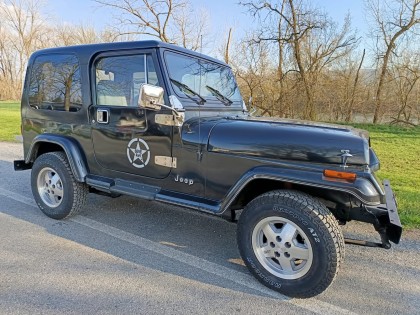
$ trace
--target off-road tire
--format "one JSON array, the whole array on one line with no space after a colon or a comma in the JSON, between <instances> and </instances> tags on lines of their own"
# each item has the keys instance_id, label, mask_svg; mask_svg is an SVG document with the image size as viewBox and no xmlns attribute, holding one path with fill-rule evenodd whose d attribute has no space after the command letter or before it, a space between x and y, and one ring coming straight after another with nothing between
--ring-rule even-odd
<instances>
[{"instance_id":1,"label":"off-road tire","mask_svg":"<svg viewBox=\"0 0 420 315\"><path fill-rule=\"evenodd\" d=\"M66 156L63 152L51 152L40 155L35 161L32 168L31 177L31 186L33 195L38 206L43 213L49 217L55 219L63 219L77 214L82 208L86 200L88 192L88 188L85 183L81 183L76 181L73 174ZM61 182L63 196L58 205L59 206L52 207L47 204L40 195L38 184L38 177L41 172L45 172L46 170L57 173Z\"/></svg>"},{"instance_id":2,"label":"off-road tire","mask_svg":"<svg viewBox=\"0 0 420 315\"><path fill-rule=\"evenodd\" d=\"M239 219L237 229L237 240L240 253L246 265L252 274L262 283L268 287L290 297L305 298L316 296L325 290L333 281L344 258L344 241L342 233L335 218L327 208L318 200L304 193L286 190L279 190L263 194L251 201L245 208ZM307 273L296 279L286 279L272 273L260 263L253 248L253 232L263 221L274 217L290 222L302 230L306 236L312 251L312 260Z\"/></svg>"}]
</instances>

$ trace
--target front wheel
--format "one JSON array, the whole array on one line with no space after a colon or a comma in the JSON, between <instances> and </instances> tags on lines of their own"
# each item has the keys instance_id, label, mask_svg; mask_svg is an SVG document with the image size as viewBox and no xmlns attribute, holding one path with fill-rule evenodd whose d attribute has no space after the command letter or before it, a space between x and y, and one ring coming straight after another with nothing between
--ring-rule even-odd
<instances>
[{"instance_id":1,"label":"front wheel","mask_svg":"<svg viewBox=\"0 0 420 315\"><path fill-rule=\"evenodd\" d=\"M324 205L310 196L300 192L292 191L274 191L259 196L248 204L240 217L238 224L238 245L242 258L249 269L258 280L268 287L288 296L302 298L312 297L324 291L333 281L338 271L340 263L344 257L344 240L340 229L334 217Z\"/></svg>"},{"instance_id":2,"label":"front wheel","mask_svg":"<svg viewBox=\"0 0 420 315\"><path fill-rule=\"evenodd\" d=\"M62 152L53 152L40 155L35 161L31 173L31 184L32 192L36 202L43 213L54 219L62 219L75 214L79 212L84 204L88 193L88 189L86 184L77 182L74 177L68 162L66 155Z\"/></svg>"}]
</instances>

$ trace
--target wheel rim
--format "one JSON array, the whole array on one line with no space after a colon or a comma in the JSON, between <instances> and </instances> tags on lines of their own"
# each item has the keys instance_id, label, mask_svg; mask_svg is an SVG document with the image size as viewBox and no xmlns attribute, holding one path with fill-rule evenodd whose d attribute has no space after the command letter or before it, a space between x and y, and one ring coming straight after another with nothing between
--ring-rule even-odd
<instances>
[{"instance_id":1,"label":"wheel rim","mask_svg":"<svg viewBox=\"0 0 420 315\"><path fill-rule=\"evenodd\" d=\"M303 277L309 270L312 264L313 258L313 251L309 239L302 229L293 222L287 219L280 217L267 217L259 222L255 227L252 234L252 244L253 250L258 260L266 270L277 277L285 279L295 279Z\"/></svg>"},{"instance_id":2,"label":"wheel rim","mask_svg":"<svg viewBox=\"0 0 420 315\"><path fill-rule=\"evenodd\" d=\"M61 203L63 198L63 184L61 179L57 172L51 168L43 168L39 173L37 179L37 187L39 195L42 201L48 206L52 208L58 207Z\"/></svg>"}]
</instances>

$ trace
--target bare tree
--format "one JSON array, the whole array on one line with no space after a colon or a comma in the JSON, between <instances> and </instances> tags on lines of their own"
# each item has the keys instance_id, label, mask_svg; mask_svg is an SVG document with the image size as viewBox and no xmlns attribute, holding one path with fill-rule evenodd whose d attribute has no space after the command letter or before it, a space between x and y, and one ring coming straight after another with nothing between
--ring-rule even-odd
<instances>
[{"instance_id":1,"label":"bare tree","mask_svg":"<svg viewBox=\"0 0 420 315\"><path fill-rule=\"evenodd\" d=\"M257 20L260 27L249 42L248 45L252 42L257 44L266 43L272 43L276 46L277 52L277 65L277 73L273 78L278 89L278 97L276 101L276 105L281 113L287 112L286 108L290 108L289 104L285 102L284 96L286 93L285 87L286 73L286 67L284 63L285 59L285 52L287 49L288 41L286 40L290 35L290 28L283 16L286 6L286 0L282 0L282 3L277 5L276 10L272 9L272 4L261 1L251 2L241 2L242 5L248 8L250 14Z\"/></svg>"},{"instance_id":2,"label":"bare tree","mask_svg":"<svg viewBox=\"0 0 420 315\"><path fill-rule=\"evenodd\" d=\"M226 42L224 46L224 51L223 56L224 54L224 59L225 63L229 64L229 51L231 43L232 35L232 28L229 28L228 34Z\"/></svg>"},{"instance_id":3,"label":"bare tree","mask_svg":"<svg viewBox=\"0 0 420 315\"><path fill-rule=\"evenodd\" d=\"M364 60L366 52L365 48L364 50L363 48L362 58L361 56L360 62L355 73L354 79L352 87L350 94L346 103L347 104L347 108L346 112L345 121L348 122L352 121L353 112L356 98L356 94L358 86L360 75L360 71L362 67Z\"/></svg>"},{"instance_id":4,"label":"bare tree","mask_svg":"<svg viewBox=\"0 0 420 315\"><path fill-rule=\"evenodd\" d=\"M293 116L292 102L286 101L287 97L292 95L294 91L293 87L288 88L287 82L284 82L285 88L281 96L285 101L286 107L282 107L278 106L278 101L281 93L275 80L277 73L277 65L273 60L269 45L267 42L256 43L251 40L253 34L250 34L251 37L245 38L238 42L233 44L229 58L230 64L234 70L243 96L245 100L252 98L252 105L257 110L259 115L289 117Z\"/></svg>"},{"instance_id":5,"label":"bare tree","mask_svg":"<svg viewBox=\"0 0 420 315\"><path fill-rule=\"evenodd\" d=\"M7 65L8 78L14 90L13 97L16 98L21 90L23 77L30 54L35 50L44 47L45 40L47 36L45 32L46 28L42 17L40 11L42 7L42 2L37 0L6 0L0 4L0 16L3 32L5 37L2 36L2 44L5 55L2 59L3 66Z\"/></svg>"},{"instance_id":6,"label":"bare tree","mask_svg":"<svg viewBox=\"0 0 420 315\"><path fill-rule=\"evenodd\" d=\"M363 50L361 58L355 53L350 55L335 63L333 67L321 72L318 79L318 85L316 99L318 103L323 104L323 114L322 118L332 121L344 121L348 122L352 121L354 113L360 111L365 100L364 96L366 89L366 82L364 74L361 70L365 54L365 50Z\"/></svg>"},{"instance_id":7,"label":"bare tree","mask_svg":"<svg viewBox=\"0 0 420 315\"><path fill-rule=\"evenodd\" d=\"M91 26L82 25L82 24L80 25L59 25L54 27L51 31L53 35L50 40L52 46L64 46L84 44L98 43L103 42L112 42L116 41L119 36L119 34L110 29L106 29L100 32L97 31Z\"/></svg>"},{"instance_id":8,"label":"bare tree","mask_svg":"<svg viewBox=\"0 0 420 315\"><path fill-rule=\"evenodd\" d=\"M15 92L15 83L19 80L16 72L17 58L15 52L11 47L11 42L12 40L9 33L1 23L0 26L0 99L5 99L14 98Z\"/></svg>"},{"instance_id":9,"label":"bare tree","mask_svg":"<svg viewBox=\"0 0 420 315\"><path fill-rule=\"evenodd\" d=\"M400 123L412 125L416 125L411 121L419 100L416 97L416 92L418 93L419 89L420 75L420 69L419 65L420 59L420 54L410 51L408 51L403 53L400 59L392 65L391 69L396 98L395 102L398 106L396 114L390 123Z\"/></svg>"},{"instance_id":10,"label":"bare tree","mask_svg":"<svg viewBox=\"0 0 420 315\"><path fill-rule=\"evenodd\" d=\"M189 49L198 50L201 46L201 36L205 33L207 26L207 20L204 13L197 16L190 4L187 0L143 0L139 1L131 0L94 0L99 4L116 9L117 15L115 16L119 23L118 30L121 35L147 35L158 39L164 42L177 44Z\"/></svg>"},{"instance_id":11,"label":"bare tree","mask_svg":"<svg viewBox=\"0 0 420 315\"><path fill-rule=\"evenodd\" d=\"M179 11L173 14L174 26L171 37L173 42L186 48L196 51L201 50L203 45L202 41L204 35L207 35L208 21L208 17L207 13L203 10L195 12L187 2L185 5L181 6Z\"/></svg>"},{"instance_id":12,"label":"bare tree","mask_svg":"<svg viewBox=\"0 0 420 315\"><path fill-rule=\"evenodd\" d=\"M372 15L374 20L374 36L377 41L378 79L375 101L375 107L373 123L378 123L381 117L383 90L388 69L388 65L394 55L397 58L399 45L406 35L419 25L420 21L419 15L420 11L420 0L366 0L368 10L368 14Z\"/></svg>"},{"instance_id":13,"label":"bare tree","mask_svg":"<svg viewBox=\"0 0 420 315\"><path fill-rule=\"evenodd\" d=\"M59 23L51 22L51 18L42 13L43 4L43 0L10 0L0 1L0 99L19 99L27 63L31 54L36 50L47 47L62 46L100 42L109 42L114 41L120 36L109 29L98 32L93 27L82 25L56 25Z\"/></svg>"},{"instance_id":14,"label":"bare tree","mask_svg":"<svg viewBox=\"0 0 420 315\"><path fill-rule=\"evenodd\" d=\"M305 102L302 116L306 119L316 119L315 96L318 77L321 71L349 52L352 45L356 43L355 37L350 34L350 20L347 19L342 29L337 31L337 25L330 20L327 15L321 13L305 5L304 1L284 0L280 2L259 0L259 1L241 3L246 6L254 16L258 15L261 20L269 21L269 25L264 23L256 42L266 41L275 43L278 47L278 72L279 82L283 81L285 73L294 71L298 73L305 97ZM286 69L283 64L284 53L288 48L291 52L293 57L293 65L288 65Z\"/></svg>"}]
</instances>

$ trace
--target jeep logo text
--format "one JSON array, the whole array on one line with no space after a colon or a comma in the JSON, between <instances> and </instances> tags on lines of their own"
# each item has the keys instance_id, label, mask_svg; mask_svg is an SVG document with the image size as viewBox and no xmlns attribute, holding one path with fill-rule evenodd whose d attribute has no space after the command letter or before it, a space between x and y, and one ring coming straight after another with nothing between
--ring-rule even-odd
<instances>
[{"instance_id":1,"label":"jeep logo text","mask_svg":"<svg viewBox=\"0 0 420 315\"><path fill-rule=\"evenodd\" d=\"M181 177L178 175L177 174L174 180L177 182L184 183L188 185L193 185L194 183L194 181L192 179Z\"/></svg>"}]
</instances>

